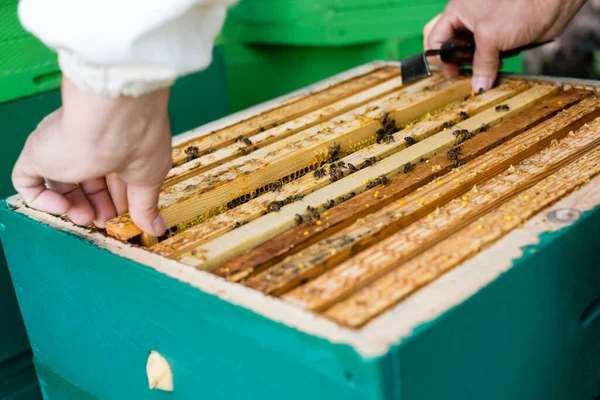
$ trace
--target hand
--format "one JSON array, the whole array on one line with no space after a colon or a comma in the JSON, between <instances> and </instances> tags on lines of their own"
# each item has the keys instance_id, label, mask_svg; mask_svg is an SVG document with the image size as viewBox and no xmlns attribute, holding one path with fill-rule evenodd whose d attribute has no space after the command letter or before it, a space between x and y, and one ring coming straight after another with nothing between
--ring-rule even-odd
<instances>
[{"instance_id":1,"label":"hand","mask_svg":"<svg viewBox=\"0 0 600 400\"><path fill-rule=\"evenodd\" d=\"M107 220L128 211L136 225L145 232L154 236L161 236L167 228L157 208L159 191L165 177L171 166L171 134L167 108L169 89L162 89L137 97L101 97L82 91L65 77L62 87L63 106L43 120L27 140L13 171L12 180L16 189L30 207L53 214L66 215L77 225L87 225L92 222L102 229Z\"/></svg>"},{"instance_id":2,"label":"hand","mask_svg":"<svg viewBox=\"0 0 600 400\"><path fill-rule=\"evenodd\" d=\"M456 31L467 30L474 34L476 49L473 65L473 79L472 83L474 92L491 89L496 79L500 63L499 52L514 49L531 43L551 40L560 34L584 3L584 0L450 0L443 14L439 15L427 24L424 30L425 49L439 49L443 43L453 38ZM446 77L449 78L458 75L458 66L442 63L438 56L429 61L439 66Z\"/></svg>"}]
</instances>

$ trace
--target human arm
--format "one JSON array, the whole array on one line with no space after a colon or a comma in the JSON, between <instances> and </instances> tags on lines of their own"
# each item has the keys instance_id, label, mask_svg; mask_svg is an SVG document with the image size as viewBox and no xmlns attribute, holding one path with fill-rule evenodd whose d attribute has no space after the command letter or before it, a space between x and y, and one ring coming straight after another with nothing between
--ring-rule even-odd
<instances>
[{"instance_id":1,"label":"human arm","mask_svg":"<svg viewBox=\"0 0 600 400\"><path fill-rule=\"evenodd\" d=\"M64 76L62 88L63 106L45 119L30 136L13 171L13 183L28 205L46 212L68 215L73 222L84 226L92 222L101 228L108 219L129 210L134 222L145 232L158 237L166 228L157 207L159 189L171 165L170 145L171 135L167 110L169 87L177 77L206 68L211 62L213 42L223 23L230 0L129 0L125 1L21 0L19 7L20 18L26 28L59 54L59 63Z\"/></svg>"}]
</instances>

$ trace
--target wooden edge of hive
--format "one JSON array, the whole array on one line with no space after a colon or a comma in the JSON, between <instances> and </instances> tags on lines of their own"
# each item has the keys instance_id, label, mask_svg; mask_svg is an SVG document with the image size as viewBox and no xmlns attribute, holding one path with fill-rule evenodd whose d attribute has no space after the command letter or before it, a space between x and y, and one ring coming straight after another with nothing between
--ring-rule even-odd
<instances>
[{"instance_id":1,"label":"wooden edge of hive","mask_svg":"<svg viewBox=\"0 0 600 400\"><path fill-rule=\"evenodd\" d=\"M600 176L588 184L528 221L523 228L512 232L488 249L422 289L393 309L377 318L357 332L352 331L288 305L277 299L272 299L236 284L228 283L207 273L193 269L98 233L90 233L86 228L78 227L59 218L26 207L19 195L7 199L7 204L18 212L49 226L87 238L97 246L152 268L159 272L228 301L248 308L260 314L310 334L323 337L333 342L348 343L364 356L373 357L384 354L388 348L410 335L415 328L437 317L463 301L495 279L499 275L511 268L513 260L522 256L521 246L538 243L540 234L565 228L548 222L545 216L547 210L574 207L585 213L599 205L592 200L600 197ZM382 66L399 66L398 62L381 62L377 61L358 67L289 94L228 116L219 120L173 138L174 145L206 134L290 101L299 96L305 96L316 90ZM598 92L599 82L593 82L522 75L508 75L509 78L545 82L566 88L573 87ZM489 264L492 260L497 263L483 271L476 267L481 263ZM463 283L460 290L456 290L457 278Z\"/></svg>"},{"instance_id":2,"label":"wooden edge of hive","mask_svg":"<svg viewBox=\"0 0 600 400\"><path fill-rule=\"evenodd\" d=\"M279 107L284 106L310 95L314 92L323 90L347 80L356 78L362 75L367 74L383 67L395 65L388 62L376 61L375 62L364 64L322 80L303 88L297 90L285 95L267 101L229 115L222 118L186 132L177 135L172 138L172 147L175 147L190 140L198 138L209 134L214 131L223 129L235 124L254 117Z\"/></svg>"},{"instance_id":3,"label":"wooden edge of hive","mask_svg":"<svg viewBox=\"0 0 600 400\"><path fill-rule=\"evenodd\" d=\"M550 221L547 215L553 211L565 209L574 209L582 214L600 207L600 176L596 176L586 185L576 190L553 205L544 209L527 221L522 228L513 230L482 252L469 259L435 280L415 292L389 310L372 320L360 330L362 338L366 341L380 343L389 346L396 344L409 337L416 328L435 319L463 302L493 281L499 276L512 268L516 261L524 255L524 248L540 243L540 237L544 234L557 231L573 224L576 220L563 224Z\"/></svg>"},{"instance_id":4,"label":"wooden edge of hive","mask_svg":"<svg viewBox=\"0 0 600 400\"><path fill-rule=\"evenodd\" d=\"M267 296L238 284L232 283L208 273L149 252L142 248L116 239L94 230L76 225L59 217L27 207L19 194L6 199L8 208L39 223L61 231L85 238L93 245L152 269L168 277L175 279L228 302L248 309L267 318L303 332L323 338L331 342L350 345L365 356L375 356L384 354L388 350L371 343L365 343L360 340L358 332L339 325L321 316L307 312L275 298Z\"/></svg>"},{"instance_id":5,"label":"wooden edge of hive","mask_svg":"<svg viewBox=\"0 0 600 400\"><path fill-rule=\"evenodd\" d=\"M536 215L524 224L522 228L514 230L481 253L466 261L416 292L360 329L356 330L344 327L323 317L306 311L276 298L270 297L236 283L228 282L209 273L192 268L107 236L73 224L51 215L27 207L19 194L8 198L6 203L17 212L48 226L86 238L94 245L153 269L158 272L185 283L223 300L249 309L267 318L309 334L324 338L333 343L348 344L364 357L376 357L385 354L389 349L411 335L416 328L437 318L469 298L511 268L516 260L522 257L524 248L539 243L541 235L562 229L577 221L566 224L559 224L549 221L546 216L550 211L572 208L584 213L600 206L600 175L587 184ZM482 270L481 265L489 266Z\"/></svg>"}]
</instances>

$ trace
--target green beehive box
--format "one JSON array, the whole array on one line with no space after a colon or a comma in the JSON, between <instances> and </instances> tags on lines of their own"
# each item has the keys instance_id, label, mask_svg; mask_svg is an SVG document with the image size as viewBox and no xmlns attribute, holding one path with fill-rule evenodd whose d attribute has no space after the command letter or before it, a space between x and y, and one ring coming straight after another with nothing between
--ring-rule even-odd
<instances>
[{"instance_id":1,"label":"green beehive box","mask_svg":"<svg viewBox=\"0 0 600 400\"><path fill-rule=\"evenodd\" d=\"M359 43L379 42L398 37L411 37L421 33L424 25L434 16L442 11L446 4L446 0L430 0L418 2L407 0L378 0L370 1L348 0L328 0L324 1L304 0L243 0L229 12L228 22L223 34L228 40L245 43L326 46L353 45Z\"/></svg>"},{"instance_id":2,"label":"green beehive box","mask_svg":"<svg viewBox=\"0 0 600 400\"><path fill-rule=\"evenodd\" d=\"M24 207L14 198L0 208L0 231L46 399L221 399L401 399L405 400L454 399L593 399L600 394L600 284L597 228L600 223L600 180L597 176L586 186L559 201L474 258L438 279L377 319L358 330L347 329L284 302L117 241ZM174 391L170 393L149 389L145 366L152 350L166 359L173 374ZM280 103L366 71L363 67L290 96L208 125L195 134L206 133L275 107Z\"/></svg>"},{"instance_id":3,"label":"green beehive box","mask_svg":"<svg viewBox=\"0 0 600 400\"><path fill-rule=\"evenodd\" d=\"M12 168L21 150L27 136L45 116L61 106L59 88L61 77L55 53L48 49L38 40L23 30L18 21L16 0L0 2L0 83L0 120L2 124L3 144L0 148L0 197L5 197L14 192L10 178ZM0 339L0 373L0 396L0 400L20 400L40 398L29 350L29 343L5 259L3 248L0 246ZM229 113L229 107L222 47L216 47L214 53L214 62L208 70L182 78L174 86L169 107L174 133L180 133L199 125L219 118ZM30 367L16 368L16 364Z\"/></svg>"},{"instance_id":4,"label":"green beehive box","mask_svg":"<svg viewBox=\"0 0 600 400\"><path fill-rule=\"evenodd\" d=\"M307 1L303 0L243 0L231 9L223 32L228 83L232 109L237 111L306 86L311 83L363 64L377 60L397 61L423 50L422 30L425 24L444 9L447 0L432 0L417 2L406 0L376 0L370 1L348 0ZM522 73L521 56L505 61L504 72Z\"/></svg>"}]
</instances>

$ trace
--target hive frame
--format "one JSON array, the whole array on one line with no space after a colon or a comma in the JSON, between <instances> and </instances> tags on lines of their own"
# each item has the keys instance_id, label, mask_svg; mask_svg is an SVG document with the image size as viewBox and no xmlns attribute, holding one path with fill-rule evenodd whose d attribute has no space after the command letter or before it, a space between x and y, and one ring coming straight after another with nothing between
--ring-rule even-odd
<instances>
[{"instance_id":1,"label":"hive frame","mask_svg":"<svg viewBox=\"0 0 600 400\"><path fill-rule=\"evenodd\" d=\"M160 256L97 232L93 232L56 217L25 207L20 196L13 196L6 201L18 212L47 225L85 238L99 247L149 267L171 278L178 280L229 302L249 309L265 317L334 343L348 344L364 357L376 357L386 354L391 346L397 345L410 336L415 329L435 319L475 294L513 266L513 262L523 256L525 246L538 244L542 233L555 231L568 225L552 222L546 217L551 210L574 209L581 213L592 210L600 205L600 176L591 180L589 184L569 195L537 215L524 224L523 228L512 231L487 249L419 290L360 329L354 330L339 325L319 315L302 310L277 298L268 296L239 284L228 282L211 274ZM383 66L399 66L399 63L377 61L347 71L281 97L231 115L175 137L172 142L173 146L195 137L199 137L309 95L313 92L372 71ZM571 79L559 79L541 76L511 75L511 77L554 84L558 86L571 86L599 92L600 83L591 81Z\"/></svg>"}]
</instances>

